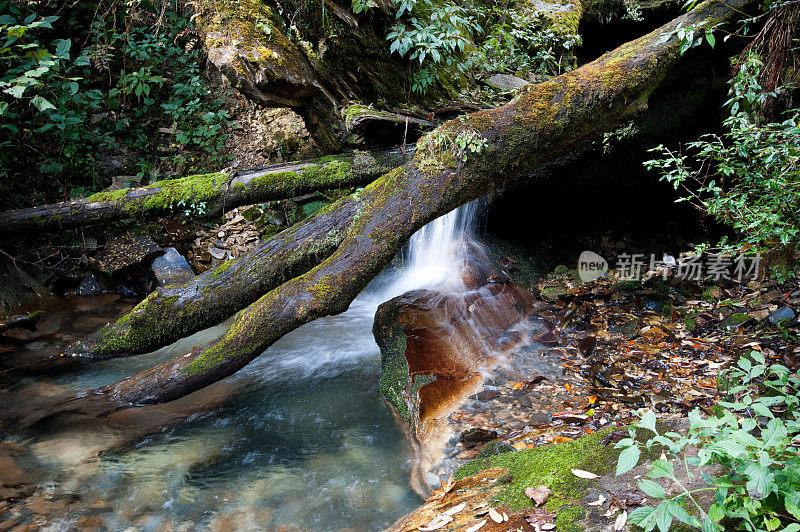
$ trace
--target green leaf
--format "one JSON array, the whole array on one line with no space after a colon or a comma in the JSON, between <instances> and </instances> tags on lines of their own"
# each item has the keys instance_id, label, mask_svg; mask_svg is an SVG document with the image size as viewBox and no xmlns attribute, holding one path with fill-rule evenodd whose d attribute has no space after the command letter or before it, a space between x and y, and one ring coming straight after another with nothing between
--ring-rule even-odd
<instances>
[{"instance_id":1,"label":"green leaf","mask_svg":"<svg viewBox=\"0 0 800 532\"><path fill-rule=\"evenodd\" d=\"M656 434L658 434L656 427L656 423L657 421L655 413L653 411L649 411L645 413L640 421L636 426L647 429Z\"/></svg>"},{"instance_id":2,"label":"green leaf","mask_svg":"<svg viewBox=\"0 0 800 532\"><path fill-rule=\"evenodd\" d=\"M63 58L68 58L72 42L68 39L60 39L53 42L56 42L56 56Z\"/></svg>"},{"instance_id":3,"label":"green leaf","mask_svg":"<svg viewBox=\"0 0 800 532\"><path fill-rule=\"evenodd\" d=\"M781 443L783 439L787 437L787 431L782 421L777 419L771 419L768 424L766 429L762 432L763 448L775 447Z\"/></svg>"},{"instance_id":4,"label":"green leaf","mask_svg":"<svg viewBox=\"0 0 800 532\"><path fill-rule=\"evenodd\" d=\"M716 442L709 446L708 449L719 454L725 454L735 459L747 452L743 446L736 442L730 439Z\"/></svg>"},{"instance_id":5,"label":"green leaf","mask_svg":"<svg viewBox=\"0 0 800 532\"><path fill-rule=\"evenodd\" d=\"M646 476L652 479L661 478L667 478L674 479L674 466L670 461L659 459L651 463L651 470Z\"/></svg>"},{"instance_id":6,"label":"green leaf","mask_svg":"<svg viewBox=\"0 0 800 532\"><path fill-rule=\"evenodd\" d=\"M650 497L662 499L666 498L665 491L661 485L651 480L647 479L640 479L637 483L639 487L644 493Z\"/></svg>"},{"instance_id":7,"label":"green leaf","mask_svg":"<svg viewBox=\"0 0 800 532\"><path fill-rule=\"evenodd\" d=\"M712 521L717 522L724 518L725 514L724 509L719 505L715 503L710 507L708 512L708 516Z\"/></svg>"},{"instance_id":8,"label":"green leaf","mask_svg":"<svg viewBox=\"0 0 800 532\"><path fill-rule=\"evenodd\" d=\"M701 523L698 519L687 512L684 507L674 500L670 500L667 504L667 510L672 517L683 523L693 527L700 527Z\"/></svg>"},{"instance_id":9,"label":"green leaf","mask_svg":"<svg viewBox=\"0 0 800 532\"><path fill-rule=\"evenodd\" d=\"M720 529L718 525L709 518L707 515L703 520L702 525L702 529L701 527L702 532L716 532Z\"/></svg>"},{"instance_id":10,"label":"green leaf","mask_svg":"<svg viewBox=\"0 0 800 532\"><path fill-rule=\"evenodd\" d=\"M625 449L621 452L617 463L616 474L618 476L627 472L637 465L640 457L640 450L636 444Z\"/></svg>"},{"instance_id":11,"label":"green leaf","mask_svg":"<svg viewBox=\"0 0 800 532\"><path fill-rule=\"evenodd\" d=\"M649 506L642 506L637 508L630 513L628 517L628 521L638 526L641 526L641 522L651 513L656 509Z\"/></svg>"},{"instance_id":12,"label":"green leaf","mask_svg":"<svg viewBox=\"0 0 800 532\"><path fill-rule=\"evenodd\" d=\"M765 498L773 491L774 485L774 474L768 468L764 467L757 463L748 463L745 469L745 473L749 479L747 482L746 487L748 494L753 500L760 500Z\"/></svg>"},{"instance_id":13,"label":"green leaf","mask_svg":"<svg viewBox=\"0 0 800 532\"><path fill-rule=\"evenodd\" d=\"M23 85L15 85L2 91L16 98L21 98L24 92L26 87Z\"/></svg>"},{"instance_id":14,"label":"green leaf","mask_svg":"<svg viewBox=\"0 0 800 532\"><path fill-rule=\"evenodd\" d=\"M38 95L33 98L32 103L40 112L51 109L56 109L56 107L46 99Z\"/></svg>"}]
</instances>

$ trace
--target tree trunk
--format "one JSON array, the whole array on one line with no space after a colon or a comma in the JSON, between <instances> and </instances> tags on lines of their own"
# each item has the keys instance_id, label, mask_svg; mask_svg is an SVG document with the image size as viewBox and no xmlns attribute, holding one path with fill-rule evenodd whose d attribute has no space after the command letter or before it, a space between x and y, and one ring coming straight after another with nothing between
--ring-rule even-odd
<instances>
[{"instance_id":1,"label":"tree trunk","mask_svg":"<svg viewBox=\"0 0 800 532\"><path fill-rule=\"evenodd\" d=\"M357 152L302 162L280 164L232 175L222 172L161 181L139 188L102 192L85 199L30 208L13 210L0 213L0 239L11 239L30 233L108 222L124 218L151 216L173 212L189 211L194 216L213 218L238 206L294 197L314 191L340 187L348 187L366 184L387 171L409 160L413 153L413 149L405 150L394 149L380 152Z\"/></svg>"},{"instance_id":2,"label":"tree trunk","mask_svg":"<svg viewBox=\"0 0 800 532\"><path fill-rule=\"evenodd\" d=\"M286 333L316 318L345 311L357 294L390 262L410 236L425 224L459 206L509 184L527 172L558 157L624 123L646 107L648 98L681 59L680 42L674 34L679 27L712 27L737 15L748 0L721 1L710 0L653 32L627 44L574 71L521 91L509 104L446 123L419 142L413 161L382 176L350 199L360 206L336 250L312 269L271 290L237 314L231 327L221 336L174 359L107 386L80 393L40 408L49 415L66 410L80 409L102 414L124 407L170 401L197 390L236 372ZM317 219L337 216L335 209L317 214Z\"/></svg>"}]
</instances>

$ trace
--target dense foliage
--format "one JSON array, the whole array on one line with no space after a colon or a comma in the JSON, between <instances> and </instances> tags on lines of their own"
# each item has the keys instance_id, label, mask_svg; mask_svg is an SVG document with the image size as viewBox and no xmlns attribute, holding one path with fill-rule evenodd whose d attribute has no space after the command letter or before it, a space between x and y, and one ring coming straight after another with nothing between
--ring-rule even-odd
<instances>
[{"instance_id":1,"label":"dense foliage","mask_svg":"<svg viewBox=\"0 0 800 532\"><path fill-rule=\"evenodd\" d=\"M0 57L4 66L0 79L0 129L3 133L0 143L0 185L4 206L35 204L108 186L108 178L116 174L131 175L145 181L200 170L225 142L221 132L228 116L210 92L199 66L199 50L194 48L195 36L188 15L143 1L137 5L119 3L69 6L1 1L0 6Z\"/></svg>"},{"instance_id":2,"label":"dense foliage","mask_svg":"<svg viewBox=\"0 0 800 532\"><path fill-rule=\"evenodd\" d=\"M464 77L473 80L489 73L508 72L527 78L538 75L556 75L575 66L571 52L580 42L579 36L565 32L534 12L519 9L507 2L485 6L462 4L453 1L413 0L399 0L397 4L396 21L387 35L391 51L409 59L415 67L412 72L412 91L424 93L437 83L447 86L457 85L452 80ZM361 12L374 5L357 0L353 5L354 11Z\"/></svg>"},{"instance_id":3,"label":"dense foliage","mask_svg":"<svg viewBox=\"0 0 800 532\"><path fill-rule=\"evenodd\" d=\"M618 462L617 474L627 472L637 464L644 448L650 451L657 447L663 450L661 458L647 465L648 472L645 478L638 480L638 486L656 505L637 508L629 516L630 521L648 531L656 529L666 532L674 520L707 532L737 529L758 532L800 532L800 451L795 443L800 436L800 378L780 364L767 365L761 352L751 351L750 356L739 359L738 366L721 375L720 386L729 399L718 404L715 416L704 417L698 409L689 415L690 427L686 434L658 431L654 412L647 412L635 427L654 434L643 443L636 440L636 430L632 428L628 437L616 445L623 449ZM684 469L686 478L701 477L707 487L688 490L679 479L675 468ZM706 508L697 501L701 492L713 493L713 504ZM665 479L675 495L668 495L657 479ZM708 466L722 466L722 474L714 474ZM692 447L697 448L696 454L688 452Z\"/></svg>"},{"instance_id":4,"label":"dense foliage","mask_svg":"<svg viewBox=\"0 0 800 532\"><path fill-rule=\"evenodd\" d=\"M680 201L690 201L698 208L735 229L741 237L741 243L754 250L762 250L777 246L795 246L800 236L800 220L797 215L800 205L800 108L787 112L782 122L762 123L758 110L766 99L775 94L763 91L757 81L762 62L756 55L749 55L733 81L730 100L726 104L730 113L724 124L726 131L720 135L708 135L686 145L686 153L676 153L662 145L655 149L662 157L646 162L649 169L657 169L665 179L686 193Z\"/></svg>"}]
</instances>

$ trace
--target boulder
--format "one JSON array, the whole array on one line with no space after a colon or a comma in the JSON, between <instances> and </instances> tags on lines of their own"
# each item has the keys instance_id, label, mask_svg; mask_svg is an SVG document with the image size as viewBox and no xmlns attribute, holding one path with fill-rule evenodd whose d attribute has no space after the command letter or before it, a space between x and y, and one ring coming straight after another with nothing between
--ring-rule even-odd
<instances>
[{"instance_id":1,"label":"boulder","mask_svg":"<svg viewBox=\"0 0 800 532\"><path fill-rule=\"evenodd\" d=\"M529 83L529 82L521 78L512 75L504 74L494 74L485 79L484 83L492 88L503 91L510 91L515 90Z\"/></svg>"},{"instance_id":2,"label":"boulder","mask_svg":"<svg viewBox=\"0 0 800 532\"><path fill-rule=\"evenodd\" d=\"M173 246L165 250L164 254L154 259L151 265L151 268L158 281L161 286L186 282L194 277L194 273L191 267L186 260Z\"/></svg>"}]
</instances>

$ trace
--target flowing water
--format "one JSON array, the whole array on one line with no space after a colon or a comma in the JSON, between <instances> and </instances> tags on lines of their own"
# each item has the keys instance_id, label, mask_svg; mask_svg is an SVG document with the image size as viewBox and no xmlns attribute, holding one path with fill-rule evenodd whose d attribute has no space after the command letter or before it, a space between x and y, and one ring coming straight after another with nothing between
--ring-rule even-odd
<instances>
[{"instance_id":1,"label":"flowing water","mask_svg":"<svg viewBox=\"0 0 800 532\"><path fill-rule=\"evenodd\" d=\"M434 221L413 236L400 261L379 276L352 304L347 312L307 324L282 338L246 368L223 382L231 399L207 413L198 412L172 428L157 432L130 448L94 457L91 436L79 429L56 438L46 432L18 440L33 450L32 459L45 466L42 480L52 492L77 494L82 500L52 525L56 530L81 516L96 515L108 529L166 529L265 529L294 526L309 530L380 530L420 504L421 500L408 486L413 453L388 407L379 396L380 354L371 332L375 310L381 302L415 288L458 284L466 243L480 206L475 202ZM96 363L84 370L63 375L54 384L77 389L103 385L173 357L213 338L225 329L225 323L150 354Z\"/></svg>"}]
</instances>

